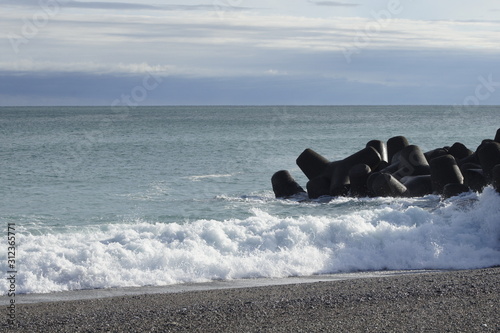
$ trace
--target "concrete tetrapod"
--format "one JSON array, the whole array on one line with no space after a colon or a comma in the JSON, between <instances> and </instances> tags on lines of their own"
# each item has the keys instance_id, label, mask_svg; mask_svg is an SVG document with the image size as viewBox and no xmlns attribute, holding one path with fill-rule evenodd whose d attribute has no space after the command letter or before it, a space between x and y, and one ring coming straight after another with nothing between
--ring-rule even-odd
<instances>
[{"instance_id":1,"label":"concrete tetrapod","mask_svg":"<svg viewBox=\"0 0 500 333\"><path fill-rule=\"evenodd\" d=\"M463 184L451 183L450 184L446 184L443 189L443 194L442 194L444 198L448 198L459 195L466 192L470 191L469 187Z\"/></svg>"},{"instance_id":2,"label":"concrete tetrapod","mask_svg":"<svg viewBox=\"0 0 500 333\"><path fill-rule=\"evenodd\" d=\"M408 195L408 191L406 187L394 177L391 174L380 173L373 179L371 191L377 196L386 197L400 197Z\"/></svg>"},{"instance_id":3,"label":"concrete tetrapod","mask_svg":"<svg viewBox=\"0 0 500 333\"><path fill-rule=\"evenodd\" d=\"M429 164L431 160L438 157L443 156L448 154L448 150L444 148L437 148L435 149L424 153L424 154Z\"/></svg>"},{"instance_id":4,"label":"concrete tetrapod","mask_svg":"<svg viewBox=\"0 0 500 333\"><path fill-rule=\"evenodd\" d=\"M302 152L296 160L296 163L306 176L310 180L315 178L319 176L323 173L329 162L326 158L322 156L313 150L308 148Z\"/></svg>"},{"instance_id":5,"label":"concrete tetrapod","mask_svg":"<svg viewBox=\"0 0 500 333\"><path fill-rule=\"evenodd\" d=\"M388 153L386 144L382 141L378 140L373 140L369 142L368 142L366 146L367 147L373 147L378 152L381 157L381 160L379 164L376 169L372 170L372 172L378 172L384 169L390 165L388 157Z\"/></svg>"},{"instance_id":6,"label":"concrete tetrapod","mask_svg":"<svg viewBox=\"0 0 500 333\"><path fill-rule=\"evenodd\" d=\"M282 170L277 172L272 176L271 181L272 185L276 198L284 198L292 196L299 193L305 193L304 189L298 184L287 170Z\"/></svg>"},{"instance_id":7,"label":"concrete tetrapod","mask_svg":"<svg viewBox=\"0 0 500 333\"><path fill-rule=\"evenodd\" d=\"M406 176L430 175L430 168L426 158L418 146L414 145L409 145L401 150L399 154L399 159L398 170L392 175L398 179L400 179Z\"/></svg>"},{"instance_id":8,"label":"concrete tetrapod","mask_svg":"<svg viewBox=\"0 0 500 333\"><path fill-rule=\"evenodd\" d=\"M477 151L478 158L485 175L489 179L491 179L492 173L493 168L500 163L500 143L493 141L483 142Z\"/></svg>"},{"instance_id":9,"label":"concrete tetrapod","mask_svg":"<svg viewBox=\"0 0 500 333\"><path fill-rule=\"evenodd\" d=\"M387 142L388 158L388 162L391 164L393 163L393 159L396 154L407 146L409 145L408 140L403 136L398 136L390 138Z\"/></svg>"},{"instance_id":10,"label":"concrete tetrapod","mask_svg":"<svg viewBox=\"0 0 500 333\"><path fill-rule=\"evenodd\" d=\"M308 181L306 186L307 190L308 196L311 199L316 199L322 196L324 196L329 195L330 191L330 180L328 177L324 176L319 176L317 177L312 179Z\"/></svg>"},{"instance_id":11,"label":"concrete tetrapod","mask_svg":"<svg viewBox=\"0 0 500 333\"><path fill-rule=\"evenodd\" d=\"M365 148L340 161L331 162L308 147L297 159L297 164L308 178L307 191L310 199L316 199L322 196L342 196L346 195L358 197L367 196L406 196L419 197L434 193L448 197L472 190L480 192L491 183L500 193L500 129L498 129L494 140L484 139L474 152L459 142L423 153L417 145L408 145L408 140L402 136L393 137L389 139L386 146L382 141L372 140L367 143ZM305 192L285 169L273 174L272 183L276 197L286 197Z\"/></svg>"},{"instance_id":12,"label":"concrete tetrapod","mask_svg":"<svg viewBox=\"0 0 500 333\"><path fill-rule=\"evenodd\" d=\"M349 190L349 186L350 182L349 177L349 172L352 167L358 164L367 164L371 169L375 169L381 161L380 155L374 147L367 147L363 149L339 162L335 167L332 175L331 176L330 195L333 196L346 195Z\"/></svg>"},{"instance_id":13,"label":"concrete tetrapod","mask_svg":"<svg viewBox=\"0 0 500 333\"><path fill-rule=\"evenodd\" d=\"M483 170L479 168L470 168L470 169L461 167L461 171L464 177L464 185L468 186L472 190L476 192L481 192L488 184L488 180L485 176Z\"/></svg>"},{"instance_id":14,"label":"concrete tetrapod","mask_svg":"<svg viewBox=\"0 0 500 333\"><path fill-rule=\"evenodd\" d=\"M496 192L500 193L500 164L494 167L492 171L492 175L493 183L492 181L494 188L498 191Z\"/></svg>"},{"instance_id":15,"label":"concrete tetrapod","mask_svg":"<svg viewBox=\"0 0 500 333\"><path fill-rule=\"evenodd\" d=\"M445 185L450 184L463 184L463 176L456 162L455 158L451 155L445 155L431 160L430 164L431 172L431 176L433 191L442 195Z\"/></svg>"},{"instance_id":16,"label":"concrete tetrapod","mask_svg":"<svg viewBox=\"0 0 500 333\"><path fill-rule=\"evenodd\" d=\"M458 161L467 157L473 154L474 152L468 149L464 144L457 142L456 142L448 149L448 153L451 155Z\"/></svg>"},{"instance_id":17,"label":"concrete tetrapod","mask_svg":"<svg viewBox=\"0 0 500 333\"><path fill-rule=\"evenodd\" d=\"M368 195L368 191L367 182L368 178L371 173L371 169L368 165L364 164L358 164L354 166L349 170L350 188L350 195L356 197L363 197Z\"/></svg>"},{"instance_id":18,"label":"concrete tetrapod","mask_svg":"<svg viewBox=\"0 0 500 333\"><path fill-rule=\"evenodd\" d=\"M408 195L412 197L421 197L433 193L432 182L430 175L422 175L418 176L411 176L405 177L400 180L404 186L408 189Z\"/></svg>"}]
</instances>

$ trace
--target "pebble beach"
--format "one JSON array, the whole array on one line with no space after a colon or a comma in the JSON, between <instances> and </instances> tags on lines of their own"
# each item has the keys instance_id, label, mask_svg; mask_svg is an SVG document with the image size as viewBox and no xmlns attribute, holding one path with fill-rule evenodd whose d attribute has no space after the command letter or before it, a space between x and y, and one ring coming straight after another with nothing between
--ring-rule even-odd
<instances>
[{"instance_id":1,"label":"pebble beach","mask_svg":"<svg viewBox=\"0 0 500 333\"><path fill-rule=\"evenodd\" d=\"M166 294L125 296L99 299L21 304L16 308L16 321L14 326L2 325L0 331L33 332L496 332L500 331L499 301L500 289L500 266L486 269L405 274L386 277L233 289L200 291Z\"/></svg>"}]
</instances>

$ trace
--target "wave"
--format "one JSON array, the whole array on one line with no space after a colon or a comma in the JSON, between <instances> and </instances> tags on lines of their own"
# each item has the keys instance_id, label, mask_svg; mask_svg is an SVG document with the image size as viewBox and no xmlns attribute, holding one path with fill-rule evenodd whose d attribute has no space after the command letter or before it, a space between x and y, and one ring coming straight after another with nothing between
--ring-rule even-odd
<instances>
[{"instance_id":1,"label":"wave","mask_svg":"<svg viewBox=\"0 0 500 333\"><path fill-rule=\"evenodd\" d=\"M153 285L157 286L191 282L202 282L214 280L270 277L274 278L355 271L424 269L469 269L500 265L500 195L491 188L486 188L482 194L471 193L443 201L436 199L434 207L421 206L419 199L405 199L400 201L376 199L339 199L328 202L302 203L306 205L346 205L351 208L340 214L327 213L319 216L308 214L285 216L267 211L270 200L267 196L253 196L239 199L254 201L256 207L250 208L250 216L246 218L221 220L199 220L188 223L155 223L139 220L129 223L94 226L62 233L33 234L26 232L18 234L18 258L17 293L44 293L68 290ZM0 270L7 271L6 260L1 259ZM0 289L4 295L7 291L7 285L1 284ZM222 200L238 200L223 196Z\"/></svg>"},{"instance_id":2,"label":"wave","mask_svg":"<svg viewBox=\"0 0 500 333\"><path fill-rule=\"evenodd\" d=\"M234 176L233 174L208 174L206 175L196 175L185 177L188 179L192 181L199 181L204 179L221 178L226 178Z\"/></svg>"}]
</instances>

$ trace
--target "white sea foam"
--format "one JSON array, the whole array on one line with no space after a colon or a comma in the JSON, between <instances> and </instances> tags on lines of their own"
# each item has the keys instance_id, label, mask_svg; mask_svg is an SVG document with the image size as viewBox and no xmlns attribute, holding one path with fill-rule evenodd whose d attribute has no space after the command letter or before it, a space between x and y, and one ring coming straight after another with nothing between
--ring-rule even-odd
<instances>
[{"instance_id":1,"label":"white sea foam","mask_svg":"<svg viewBox=\"0 0 500 333\"><path fill-rule=\"evenodd\" d=\"M197 175L186 177L188 179L192 181L199 181L204 179L219 178L226 178L234 176L231 174L208 174L206 175Z\"/></svg>"},{"instance_id":2,"label":"white sea foam","mask_svg":"<svg viewBox=\"0 0 500 333\"><path fill-rule=\"evenodd\" d=\"M163 285L224 279L295 276L326 273L392 269L466 269L500 265L500 195L488 187L482 194L467 194L439 203L432 210L413 205L411 199L404 201L377 201L375 206L361 206L342 215L336 215L280 217L265 211L270 207L263 205L252 209L250 218L224 220L200 220L185 224L140 222L91 227L76 231L39 234L18 233L17 271L17 293L43 293L66 290L128 286ZM6 271L6 260L1 259L0 270ZM327 208L331 204L346 204L340 200L317 208ZM0 287L4 295L8 289L4 282Z\"/></svg>"}]
</instances>

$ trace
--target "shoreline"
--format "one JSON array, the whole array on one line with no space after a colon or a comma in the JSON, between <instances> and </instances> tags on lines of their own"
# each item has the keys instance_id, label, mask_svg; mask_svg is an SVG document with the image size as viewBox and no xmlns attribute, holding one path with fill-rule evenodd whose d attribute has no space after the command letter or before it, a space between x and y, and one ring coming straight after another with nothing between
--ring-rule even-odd
<instances>
[{"instance_id":1,"label":"shoreline","mask_svg":"<svg viewBox=\"0 0 500 333\"><path fill-rule=\"evenodd\" d=\"M74 290L44 293L16 294L16 304L29 304L85 300L108 298L126 296L181 293L199 291L235 289L274 286L297 284L322 282L369 278L386 277L398 275L408 275L444 272L449 270L389 270L387 271L370 271L347 273L340 273L324 274L279 278L256 278L225 280L216 280L205 282L184 283L162 286L120 287L110 288ZM4 306L9 304L10 300L8 296L4 295L0 297L0 306Z\"/></svg>"},{"instance_id":2,"label":"shoreline","mask_svg":"<svg viewBox=\"0 0 500 333\"><path fill-rule=\"evenodd\" d=\"M500 266L478 270L406 272L389 275L286 284L236 287L172 292L146 293L132 295L16 305L16 324L9 328L4 320L0 332L14 328L20 332L84 332L107 331L226 332L267 332L368 331L372 332L425 331L496 332L500 329L499 309L500 291Z\"/></svg>"}]
</instances>

